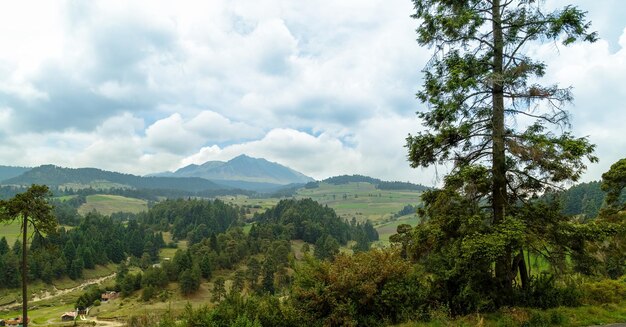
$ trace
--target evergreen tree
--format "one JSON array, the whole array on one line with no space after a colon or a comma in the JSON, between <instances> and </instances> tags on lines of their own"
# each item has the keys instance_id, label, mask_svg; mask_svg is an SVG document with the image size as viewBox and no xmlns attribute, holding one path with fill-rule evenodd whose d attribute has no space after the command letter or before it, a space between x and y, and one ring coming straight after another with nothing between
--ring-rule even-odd
<instances>
[{"instance_id":1,"label":"evergreen tree","mask_svg":"<svg viewBox=\"0 0 626 327\"><path fill-rule=\"evenodd\" d=\"M611 166L609 171L605 172L602 176L602 182L601 186L603 191L607 192L606 201L609 206L615 207L619 207L623 204L619 203L620 195L626 186L626 158L625 158L618 161Z\"/></svg>"},{"instance_id":2,"label":"evergreen tree","mask_svg":"<svg viewBox=\"0 0 626 327\"><path fill-rule=\"evenodd\" d=\"M274 294L275 290L274 281L274 274L276 271L276 264L270 258L266 258L263 265L262 270L263 277L261 283L262 291L270 294Z\"/></svg>"},{"instance_id":3,"label":"evergreen tree","mask_svg":"<svg viewBox=\"0 0 626 327\"><path fill-rule=\"evenodd\" d=\"M247 281L251 288L254 288L256 285L261 271L261 267L257 259L253 257L250 257L247 261L246 266L247 264L247 269L246 273Z\"/></svg>"},{"instance_id":4,"label":"evergreen tree","mask_svg":"<svg viewBox=\"0 0 626 327\"><path fill-rule=\"evenodd\" d=\"M556 134L556 127L568 127L568 115L563 106L573 99L569 88L561 88L555 85L544 86L534 82L545 74L545 64L524 54L527 44L547 40L558 40L567 45L579 40L596 41L596 33L588 33L589 23L585 22L585 13L572 6L550 12L543 10L541 2L521 0L501 1L480 1L414 0L416 18L421 20L417 30L419 43L434 49L433 57L424 71L425 81L417 97L430 108L418 114L427 130L407 137L407 145L411 167L428 166L439 163L452 162L454 167L445 180L446 191L438 192L437 196L447 195L447 201L455 201L453 190L476 203L489 203L490 212L463 210L468 214L480 213L490 223L483 230L476 228L484 237L471 240L475 245L464 244L478 250L488 244L498 244L490 252L488 261L494 260L498 292L504 297L511 295L512 281L519 275L525 288L528 283L525 260L522 250L523 223L511 216L515 210L513 206L569 180L577 180L585 168L583 160L598 161L592 154L594 147L586 138L577 138L568 132ZM433 199L426 204L445 206L444 198ZM532 122L525 124L516 124L518 116ZM447 224L443 216L439 223Z\"/></svg>"},{"instance_id":5,"label":"evergreen tree","mask_svg":"<svg viewBox=\"0 0 626 327\"><path fill-rule=\"evenodd\" d=\"M8 243L5 237L3 236L4 237L0 238L0 256L5 254L9 252L10 250Z\"/></svg>"},{"instance_id":6,"label":"evergreen tree","mask_svg":"<svg viewBox=\"0 0 626 327\"><path fill-rule=\"evenodd\" d=\"M223 277L219 277L215 279L212 291L213 295L212 296L212 300L215 302L219 302L226 294L225 285L225 281Z\"/></svg>"},{"instance_id":7,"label":"evergreen tree","mask_svg":"<svg viewBox=\"0 0 626 327\"><path fill-rule=\"evenodd\" d=\"M22 307L22 316L24 320L23 325L27 327L28 323L27 306L28 299L27 284L28 267L27 258L27 247L28 225L33 227L35 234L46 234L56 232L57 221L52 214L52 207L47 200L51 194L47 186L41 185L32 185L23 193L16 194L13 198L6 201L0 199L0 221L14 220L19 218L23 221L21 230L22 236L22 259L21 263L22 285L22 296L23 300Z\"/></svg>"}]
</instances>

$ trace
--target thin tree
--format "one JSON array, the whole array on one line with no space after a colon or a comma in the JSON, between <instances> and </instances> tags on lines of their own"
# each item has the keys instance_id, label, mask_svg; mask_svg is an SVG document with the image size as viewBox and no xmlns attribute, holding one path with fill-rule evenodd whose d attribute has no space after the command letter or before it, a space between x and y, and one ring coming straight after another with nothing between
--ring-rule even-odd
<instances>
[{"instance_id":1,"label":"thin tree","mask_svg":"<svg viewBox=\"0 0 626 327\"><path fill-rule=\"evenodd\" d=\"M568 132L569 122L565 105L572 100L571 88L539 84L538 80L545 75L546 64L524 54L529 46L546 41L560 42L566 46L578 40L594 42L597 34L588 31L591 24L585 21L585 12L571 6L547 13L542 7L543 1L527 0L413 0L415 8L414 18L419 19L418 42L433 49L433 56L424 70L424 85L416 96L430 108L418 114L427 130L407 137L408 158L412 167L425 167L435 164L452 163L452 170L447 181L475 179L485 183L463 191L466 196L471 196L477 203L488 204L491 224L497 226L503 223L510 213L511 207L549 189L558 188L563 181L578 180L585 168L585 159L594 162L598 160L593 154L594 146L585 138L577 138ZM502 291L510 290L518 268L524 285L528 279L522 249L508 247L495 261L495 276Z\"/></svg>"},{"instance_id":2,"label":"thin tree","mask_svg":"<svg viewBox=\"0 0 626 327\"><path fill-rule=\"evenodd\" d=\"M28 227L29 223L34 229L34 233L41 234L55 233L57 225L57 220L52 214L52 206L48 203L47 199L50 195L48 187L43 185L32 185L26 192L15 195L12 199L0 201L0 221L9 221L21 218L22 222L21 230L22 236L22 260L21 265L22 287L22 316L23 326L28 327L28 321L27 309L28 303L27 280L28 273L27 255Z\"/></svg>"}]
</instances>

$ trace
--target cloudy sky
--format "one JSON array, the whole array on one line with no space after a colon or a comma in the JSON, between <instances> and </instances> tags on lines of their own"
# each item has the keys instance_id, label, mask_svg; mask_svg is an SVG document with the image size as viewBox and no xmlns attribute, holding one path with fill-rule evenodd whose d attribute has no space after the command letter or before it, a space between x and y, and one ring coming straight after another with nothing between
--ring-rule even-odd
<instances>
[{"instance_id":1,"label":"cloudy sky","mask_svg":"<svg viewBox=\"0 0 626 327\"><path fill-rule=\"evenodd\" d=\"M47 163L71 167L94 167L137 174L159 172L209 160L226 160L243 153L284 164L318 179L345 173L358 173L386 179L420 182L429 185L435 184L434 170L409 169L403 144L407 134L422 128L414 112L425 109L414 97L421 83L421 70L430 55L414 41L417 22L411 19L411 0L323 0L95 1L0 1L0 165L34 166ZM596 145L600 163L591 166L584 180L596 180L614 161L626 156L626 139L623 132L626 120L626 2L619 0L588 1L573 1L587 12L602 40L593 44L578 44L567 48L550 44L528 49L549 64L547 80L574 86L575 103L569 107L575 135L588 136ZM574 2L562 0L547 0L546 7L553 8Z\"/></svg>"}]
</instances>

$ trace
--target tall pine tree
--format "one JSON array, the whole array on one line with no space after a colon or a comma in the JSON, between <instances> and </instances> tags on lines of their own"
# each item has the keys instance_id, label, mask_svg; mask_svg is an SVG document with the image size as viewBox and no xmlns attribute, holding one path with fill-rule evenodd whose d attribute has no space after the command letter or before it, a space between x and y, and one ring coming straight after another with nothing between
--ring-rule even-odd
<instances>
[{"instance_id":1,"label":"tall pine tree","mask_svg":"<svg viewBox=\"0 0 626 327\"><path fill-rule=\"evenodd\" d=\"M434 53L424 71L424 84L417 96L429 109L418 113L426 131L407 136L408 157L412 167L425 167L435 164L452 163L452 171L444 180L444 191L432 195L426 205L446 207L457 215L461 211L469 217L484 216L471 224L476 235L460 242L463 251L491 251L482 255L494 263L498 293L510 294L513 280L519 275L525 285L528 277L522 248L519 241L525 227L525 222L509 218L515 215L515 206L566 181L577 180L585 169L585 160L598 161L593 155L594 146L585 138L577 138L567 131L569 123L565 105L572 100L571 88L554 85L541 85L538 81L546 73L546 64L525 54L529 46L545 41L560 41L564 46L579 40L594 42L597 34L588 31L590 24L585 21L585 13L573 6L549 12L542 8L542 1L526 0L413 0L416 10L413 17L421 21L417 30L419 44L430 47ZM472 200L453 209L454 202L441 201L444 193L459 204ZM455 222L463 225L466 221ZM488 210L482 208L487 203Z\"/></svg>"}]
</instances>

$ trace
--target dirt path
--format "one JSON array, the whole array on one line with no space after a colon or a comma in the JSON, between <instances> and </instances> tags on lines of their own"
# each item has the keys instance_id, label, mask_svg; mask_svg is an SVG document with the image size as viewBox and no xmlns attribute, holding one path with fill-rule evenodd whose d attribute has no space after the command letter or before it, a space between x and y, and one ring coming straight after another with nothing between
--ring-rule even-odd
<instances>
[{"instance_id":1,"label":"dirt path","mask_svg":"<svg viewBox=\"0 0 626 327\"><path fill-rule=\"evenodd\" d=\"M122 327L126 326L126 324L119 321L111 320L100 320L96 318L92 319L81 319L79 318L80 321L87 321L94 322L95 326L106 327ZM67 321L63 322L59 322L58 320L53 318L53 319L48 320L45 324L47 326L56 325L60 325L67 326L68 322ZM34 326L38 326L40 324L30 323Z\"/></svg>"},{"instance_id":2,"label":"dirt path","mask_svg":"<svg viewBox=\"0 0 626 327\"><path fill-rule=\"evenodd\" d=\"M30 301L29 299L29 304L34 303L41 301L55 298L75 291L80 290L90 285L100 284L106 280L115 277L116 273L99 278L91 279L85 281L79 285L71 288L58 290L54 285L52 292L48 291L41 292L39 295L35 295ZM9 310L21 307L22 303L12 303L4 306L0 306L0 310Z\"/></svg>"},{"instance_id":3,"label":"dirt path","mask_svg":"<svg viewBox=\"0 0 626 327\"><path fill-rule=\"evenodd\" d=\"M121 327L126 326L126 324L118 321L112 320L100 320L96 318L96 319L92 320L96 322L96 326L102 326L117 327Z\"/></svg>"}]
</instances>

